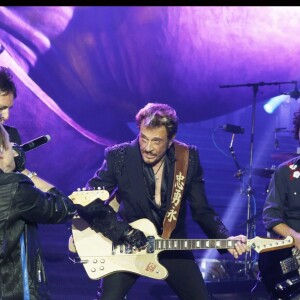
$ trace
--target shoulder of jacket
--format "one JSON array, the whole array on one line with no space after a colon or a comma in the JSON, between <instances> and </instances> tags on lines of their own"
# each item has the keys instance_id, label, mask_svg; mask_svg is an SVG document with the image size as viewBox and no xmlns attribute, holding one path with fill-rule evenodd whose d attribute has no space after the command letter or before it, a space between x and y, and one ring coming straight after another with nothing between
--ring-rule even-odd
<instances>
[{"instance_id":1,"label":"shoulder of jacket","mask_svg":"<svg viewBox=\"0 0 300 300\"><path fill-rule=\"evenodd\" d=\"M105 149L105 152L109 153L113 152L114 153L126 151L124 150L129 147L131 143L129 142L125 142L123 143L117 144L110 146Z\"/></svg>"},{"instance_id":2,"label":"shoulder of jacket","mask_svg":"<svg viewBox=\"0 0 300 300\"><path fill-rule=\"evenodd\" d=\"M1 183L4 184L15 183L22 182L26 181L31 182L31 181L25 174L12 172L10 173L1 173Z\"/></svg>"},{"instance_id":3,"label":"shoulder of jacket","mask_svg":"<svg viewBox=\"0 0 300 300\"><path fill-rule=\"evenodd\" d=\"M13 129L14 127L9 125L3 124L3 127L6 129Z\"/></svg>"},{"instance_id":4,"label":"shoulder of jacket","mask_svg":"<svg viewBox=\"0 0 300 300\"><path fill-rule=\"evenodd\" d=\"M281 163L277 166L277 169L280 169L284 168L289 167L292 165L298 165L299 167L300 163L300 158L299 156L288 160Z\"/></svg>"},{"instance_id":5,"label":"shoulder of jacket","mask_svg":"<svg viewBox=\"0 0 300 300\"><path fill-rule=\"evenodd\" d=\"M125 142L123 143L114 145L106 148L105 151L104 155L106 159L112 162L112 166L114 169L116 173L121 175L122 171L121 171L124 165L125 158L127 150L130 148L131 144L130 142Z\"/></svg>"},{"instance_id":6,"label":"shoulder of jacket","mask_svg":"<svg viewBox=\"0 0 300 300\"><path fill-rule=\"evenodd\" d=\"M16 127L9 125L4 124L3 127L7 130L15 131L18 132L18 131L17 127Z\"/></svg>"}]
</instances>

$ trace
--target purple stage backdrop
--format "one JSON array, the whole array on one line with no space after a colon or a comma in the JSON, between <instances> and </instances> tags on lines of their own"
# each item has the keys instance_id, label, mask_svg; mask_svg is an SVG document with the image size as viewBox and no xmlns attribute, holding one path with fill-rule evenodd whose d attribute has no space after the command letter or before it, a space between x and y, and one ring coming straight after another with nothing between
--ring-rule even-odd
<instances>
[{"instance_id":1,"label":"purple stage backdrop","mask_svg":"<svg viewBox=\"0 0 300 300\"><path fill-rule=\"evenodd\" d=\"M300 81L300 7L278 6L212 6L84 6L1 6L0 11L0 65L8 66L12 71L17 84L18 95L8 123L19 128L23 143L45 134L50 134L51 140L46 144L27 153L27 166L69 194L83 186L101 164L105 146L133 139L137 132L133 121L137 111L148 102L163 102L172 105L177 111L181 123L178 138L188 143L197 145L205 172L208 197L230 228L238 233L245 233L248 200L239 193L242 184L233 175L238 170L228 150L231 134L220 129L224 123L242 126L246 132L235 136L234 146L240 167L247 166L253 158L253 167L261 169L276 165L296 152L297 144L291 133L293 112L298 109L298 99L289 99L272 116L263 111L263 105L269 98L295 89L291 81ZM257 170L253 180L256 202L250 204L257 219L259 232L264 234L259 220L269 178ZM274 135L276 128L286 128L285 132ZM196 236L199 230L190 225Z\"/></svg>"}]
</instances>

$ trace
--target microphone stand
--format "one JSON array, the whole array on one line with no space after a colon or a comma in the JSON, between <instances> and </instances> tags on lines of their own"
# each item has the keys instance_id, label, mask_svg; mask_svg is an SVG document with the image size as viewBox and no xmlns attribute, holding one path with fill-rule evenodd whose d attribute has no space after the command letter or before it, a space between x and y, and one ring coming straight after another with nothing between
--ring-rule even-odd
<instances>
[{"instance_id":1,"label":"microphone stand","mask_svg":"<svg viewBox=\"0 0 300 300\"><path fill-rule=\"evenodd\" d=\"M234 174L234 178L235 177L239 179L244 175L244 171L241 169L239 164L236 158L236 155L233 147L233 143L235 135L233 132L230 144L229 149L234 161L237 168L237 172Z\"/></svg>"},{"instance_id":2,"label":"microphone stand","mask_svg":"<svg viewBox=\"0 0 300 300\"><path fill-rule=\"evenodd\" d=\"M245 223L243 224L246 224L246 235L248 239L253 238L255 234L255 230L256 212L254 212L252 216L251 211L251 198L253 194L251 189L249 188L251 183L250 179L246 184L244 178L245 173L247 173L246 171L241 169L239 164L236 158L235 152L233 146L234 134L233 134L231 139L231 143L230 144L229 149L234 161L238 171L234 174L234 177L240 180L241 180L242 184L241 193L243 195L247 194L247 200L248 198L247 207L247 219ZM252 270L252 265L251 250L250 251L249 260L247 251L245 255L244 266L244 272L247 278L248 277L249 277L250 272L248 271Z\"/></svg>"},{"instance_id":3,"label":"microphone stand","mask_svg":"<svg viewBox=\"0 0 300 300\"><path fill-rule=\"evenodd\" d=\"M243 84L229 85L220 85L219 88L245 87L252 87L253 94L252 107L251 131L250 142L249 170L249 172L247 187L247 212L246 231L246 235L248 239L254 238L256 226L255 221L255 217L252 217L257 213L252 214L251 210L251 199L253 198L253 204L255 200L253 196L252 175L253 156L254 142L255 116L256 110L256 99L259 87L260 86L271 85L290 84L294 84L294 81L289 82L273 82L267 83L263 82ZM252 259L252 250L251 249L249 253L245 252L245 269L244 267L245 275L248 277L253 267L254 262Z\"/></svg>"}]
</instances>

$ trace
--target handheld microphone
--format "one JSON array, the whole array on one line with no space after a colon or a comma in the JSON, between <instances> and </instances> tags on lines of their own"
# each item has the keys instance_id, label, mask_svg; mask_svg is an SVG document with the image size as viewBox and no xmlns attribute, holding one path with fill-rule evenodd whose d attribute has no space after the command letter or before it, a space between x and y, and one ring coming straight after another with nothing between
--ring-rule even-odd
<instances>
[{"instance_id":1,"label":"handheld microphone","mask_svg":"<svg viewBox=\"0 0 300 300\"><path fill-rule=\"evenodd\" d=\"M222 126L221 127L224 131L236 134L243 134L245 129L240 126L229 124L225 124Z\"/></svg>"},{"instance_id":2,"label":"handheld microphone","mask_svg":"<svg viewBox=\"0 0 300 300\"><path fill-rule=\"evenodd\" d=\"M21 145L20 145L25 152L29 151L38 147L46 143L51 139L50 135L44 135L30 141Z\"/></svg>"}]
</instances>

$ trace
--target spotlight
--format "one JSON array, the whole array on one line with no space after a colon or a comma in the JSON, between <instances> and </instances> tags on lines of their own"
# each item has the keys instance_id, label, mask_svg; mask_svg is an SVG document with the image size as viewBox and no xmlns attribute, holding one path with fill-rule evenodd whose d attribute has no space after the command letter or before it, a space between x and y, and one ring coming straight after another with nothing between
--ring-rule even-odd
<instances>
[{"instance_id":1,"label":"spotlight","mask_svg":"<svg viewBox=\"0 0 300 300\"><path fill-rule=\"evenodd\" d=\"M272 114L282 102L290 100L287 94L286 95L284 94L285 95L280 95L272 98L264 105L264 109L267 113Z\"/></svg>"},{"instance_id":2,"label":"spotlight","mask_svg":"<svg viewBox=\"0 0 300 300\"><path fill-rule=\"evenodd\" d=\"M286 101L287 102L288 102L290 98L294 99L296 100L300 98L300 91L299 91L297 86L298 82L296 81L293 81L289 82L282 82L281 84L285 83L294 84L295 86L293 91L282 93L282 95L276 96L272 98L264 105L264 109L267 113L272 114L281 103Z\"/></svg>"}]
</instances>

